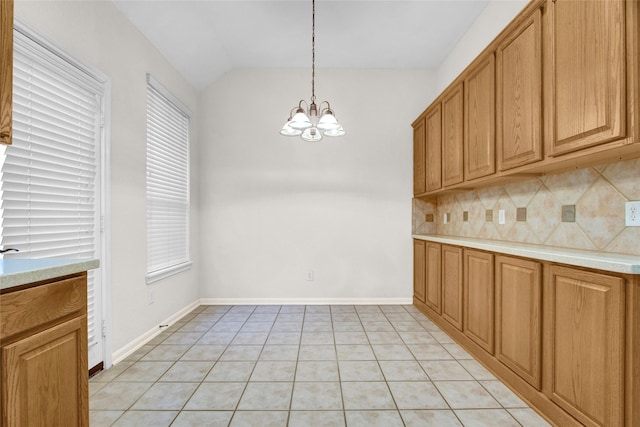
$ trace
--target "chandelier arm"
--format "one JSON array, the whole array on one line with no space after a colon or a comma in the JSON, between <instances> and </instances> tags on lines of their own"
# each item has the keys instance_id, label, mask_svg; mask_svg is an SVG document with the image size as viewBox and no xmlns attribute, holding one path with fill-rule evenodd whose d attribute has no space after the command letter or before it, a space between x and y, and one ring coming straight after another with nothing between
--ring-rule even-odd
<instances>
[{"instance_id":1,"label":"chandelier arm","mask_svg":"<svg viewBox=\"0 0 640 427\"><path fill-rule=\"evenodd\" d=\"M315 0L312 0L312 95L311 100L313 104L315 101Z\"/></svg>"}]
</instances>

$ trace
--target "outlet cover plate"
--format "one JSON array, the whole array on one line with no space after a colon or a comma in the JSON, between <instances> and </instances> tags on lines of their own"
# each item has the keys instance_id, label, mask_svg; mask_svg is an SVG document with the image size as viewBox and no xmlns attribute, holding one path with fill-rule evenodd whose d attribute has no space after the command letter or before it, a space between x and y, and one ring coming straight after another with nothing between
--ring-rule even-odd
<instances>
[{"instance_id":1,"label":"outlet cover plate","mask_svg":"<svg viewBox=\"0 0 640 427\"><path fill-rule=\"evenodd\" d=\"M427 213L426 216L426 222L434 222L434 214L432 213Z\"/></svg>"},{"instance_id":2,"label":"outlet cover plate","mask_svg":"<svg viewBox=\"0 0 640 427\"><path fill-rule=\"evenodd\" d=\"M625 225L629 227L640 227L640 201L631 201L625 203Z\"/></svg>"},{"instance_id":3,"label":"outlet cover plate","mask_svg":"<svg viewBox=\"0 0 640 427\"><path fill-rule=\"evenodd\" d=\"M502 225L506 224L506 216L505 211L504 209L500 209L498 212L498 224Z\"/></svg>"},{"instance_id":4,"label":"outlet cover plate","mask_svg":"<svg viewBox=\"0 0 640 427\"><path fill-rule=\"evenodd\" d=\"M493 220L493 210L486 210L485 213L485 221L488 222L492 222Z\"/></svg>"},{"instance_id":5,"label":"outlet cover plate","mask_svg":"<svg viewBox=\"0 0 640 427\"><path fill-rule=\"evenodd\" d=\"M469 212L467 211L463 211L463 222L468 222L469 218L468 218L469 216Z\"/></svg>"},{"instance_id":6,"label":"outlet cover plate","mask_svg":"<svg viewBox=\"0 0 640 427\"><path fill-rule=\"evenodd\" d=\"M518 207L516 213L516 221L522 222L526 221L527 213L527 211L526 207Z\"/></svg>"},{"instance_id":7,"label":"outlet cover plate","mask_svg":"<svg viewBox=\"0 0 640 427\"><path fill-rule=\"evenodd\" d=\"M575 205L563 205L562 208L562 216L561 218L562 222L575 222L576 214L576 210Z\"/></svg>"}]
</instances>

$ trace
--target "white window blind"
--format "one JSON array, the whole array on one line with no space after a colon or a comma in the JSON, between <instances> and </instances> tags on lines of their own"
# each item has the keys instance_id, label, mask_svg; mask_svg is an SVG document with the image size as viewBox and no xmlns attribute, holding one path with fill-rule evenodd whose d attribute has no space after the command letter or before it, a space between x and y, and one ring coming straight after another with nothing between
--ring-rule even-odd
<instances>
[{"instance_id":1,"label":"white window blind","mask_svg":"<svg viewBox=\"0 0 640 427\"><path fill-rule=\"evenodd\" d=\"M191 267L189 252L189 124L190 112L152 77L147 75L147 139L146 172L147 232L147 284Z\"/></svg>"},{"instance_id":2,"label":"white window blind","mask_svg":"<svg viewBox=\"0 0 640 427\"><path fill-rule=\"evenodd\" d=\"M99 251L99 164L103 85L52 52L17 31L15 37L13 98L13 145L1 149L1 178L0 193L1 207L0 244L5 248L18 248L20 252L5 255L12 258L97 258ZM94 342L96 333L93 298L96 278L93 270L89 275L89 345Z\"/></svg>"}]
</instances>

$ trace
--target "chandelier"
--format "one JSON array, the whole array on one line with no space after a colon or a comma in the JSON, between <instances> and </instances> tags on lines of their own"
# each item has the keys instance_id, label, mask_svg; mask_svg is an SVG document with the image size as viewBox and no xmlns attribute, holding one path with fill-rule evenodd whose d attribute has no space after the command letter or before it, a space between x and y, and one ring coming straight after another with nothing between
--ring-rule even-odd
<instances>
[{"instance_id":1,"label":"chandelier","mask_svg":"<svg viewBox=\"0 0 640 427\"><path fill-rule=\"evenodd\" d=\"M312 80L311 84L312 90L311 103L307 104L304 100L300 100L297 107L292 108L288 119L280 131L280 134L286 136L300 136L303 140L313 142L321 140L323 136L341 136L346 133L335 117L334 113L331 108L329 102L323 100L318 107L316 104L315 89L315 0L312 0Z\"/></svg>"}]
</instances>

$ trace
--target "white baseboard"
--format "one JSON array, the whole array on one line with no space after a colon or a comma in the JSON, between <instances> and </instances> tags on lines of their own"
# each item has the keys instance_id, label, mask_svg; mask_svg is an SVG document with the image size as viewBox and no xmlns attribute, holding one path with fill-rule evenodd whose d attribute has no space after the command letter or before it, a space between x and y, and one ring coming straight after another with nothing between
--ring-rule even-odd
<instances>
[{"instance_id":1,"label":"white baseboard","mask_svg":"<svg viewBox=\"0 0 640 427\"><path fill-rule=\"evenodd\" d=\"M409 305L413 304L412 298L202 298L199 302L203 305Z\"/></svg>"},{"instance_id":2,"label":"white baseboard","mask_svg":"<svg viewBox=\"0 0 640 427\"><path fill-rule=\"evenodd\" d=\"M162 332L162 329L157 326L149 330L116 351L112 355L112 364L114 365L123 360ZM160 323L160 325L166 325L170 326L197 307L202 304L200 300L196 300L172 315Z\"/></svg>"}]
</instances>

